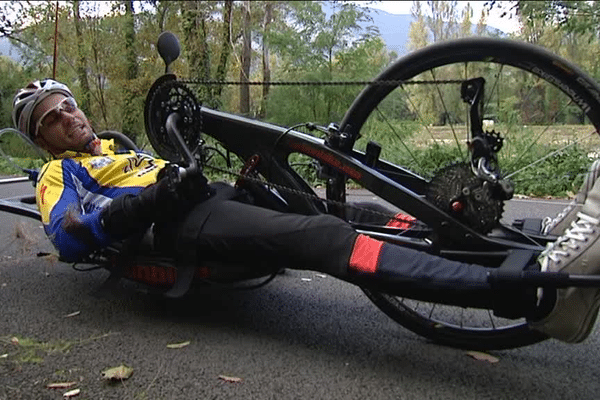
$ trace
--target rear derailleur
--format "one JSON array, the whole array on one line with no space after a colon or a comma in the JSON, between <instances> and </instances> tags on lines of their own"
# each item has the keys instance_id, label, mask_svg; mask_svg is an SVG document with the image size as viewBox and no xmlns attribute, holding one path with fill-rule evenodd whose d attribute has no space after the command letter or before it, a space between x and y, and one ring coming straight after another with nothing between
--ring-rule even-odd
<instances>
[{"instance_id":1,"label":"rear derailleur","mask_svg":"<svg viewBox=\"0 0 600 400\"><path fill-rule=\"evenodd\" d=\"M494 131L483 131L482 124L482 102L485 82L483 78L476 78L463 82L461 89L461 95L463 100L470 105L470 115L471 139L467 142L470 154L470 162L455 163L439 170L431 181L426 196L428 200L441 209L480 233L487 233L497 226L503 212L504 201L511 199L514 192L514 186L508 180L502 179L497 162L497 153L502 148L503 140L500 134Z\"/></svg>"}]
</instances>

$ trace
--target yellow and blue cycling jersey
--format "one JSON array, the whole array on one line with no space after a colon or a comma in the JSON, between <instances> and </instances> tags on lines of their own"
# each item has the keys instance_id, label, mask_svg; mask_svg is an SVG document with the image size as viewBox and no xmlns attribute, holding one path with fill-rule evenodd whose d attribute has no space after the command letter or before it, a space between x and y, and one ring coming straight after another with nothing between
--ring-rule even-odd
<instances>
[{"instance_id":1,"label":"yellow and blue cycling jersey","mask_svg":"<svg viewBox=\"0 0 600 400\"><path fill-rule=\"evenodd\" d=\"M119 153L114 153L114 144L112 140L102 140L102 156L94 156L84 153L66 152L44 165L40 172L36 187L36 199L46 233L59 252L61 257L66 260L75 261L88 254L95 249L109 245L113 240L103 229L100 222L100 213L113 199L122 194L137 194L144 188L156 182L158 172L166 165L166 161L155 158L147 154L130 151ZM67 212L73 207L81 215L80 219L92 234L93 243L65 231L63 223Z\"/></svg>"}]
</instances>

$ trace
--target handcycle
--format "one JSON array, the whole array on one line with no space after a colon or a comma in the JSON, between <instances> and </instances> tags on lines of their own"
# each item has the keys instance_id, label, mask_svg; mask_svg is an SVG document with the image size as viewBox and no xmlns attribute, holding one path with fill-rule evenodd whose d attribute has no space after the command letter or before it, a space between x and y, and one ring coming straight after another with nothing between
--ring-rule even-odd
<instances>
[{"instance_id":1,"label":"handcycle","mask_svg":"<svg viewBox=\"0 0 600 400\"><path fill-rule=\"evenodd\" d=\"M166 72L150 88L144 110L146 130L151 145L159 156L185 167L188 173L198 169L223 171L222 159L237 182L262 206L285 212L308 214L330 213L348 221L357 231L380 240L453 259L496 268L497 273L489 274L490 281L505 288L591 286L600 286L600 277L536 272L525 269L555 236L542 233L542 220L526 218L509 225L501 220L504 203L513 196L515 176L572 147L582 147L591 154L598 149L591 143L598 135L600 120L600 86L576 66L537 46L501 39L473 38L435 44L397 60L364 88L339 123L323 127L308 123L303 126L324 137L298 131L300 126L288 128L204 107L198 103L191 85L212 83L187 81L168 72L170 63L179 56L179 44L174 36L164 32L159 39L157 47L166 64ZM417 334L445 345L487 350L520 347L548 339L517 317L519 304L493 305L462 293L460 289L418 290L403 282L363 284L361 288L372 302L394 320ZM139 237L95 253L86 261L112 271L112 280L126 278L161 289L167 296L182 296L192 284L234 285L261 277L270 282L279 272L258 267L210 265L192 268L179 263L175 256L157 253ZM353 182L413 218L408 226L395 227L396 213L347 201L347 182ZM386 149L371 140L362 151L357 144L372 129L386 130L409 154L400 166L383 158ZM430 172L423 170L414 154L441 143L455 144L455 160ZM538 141L549 142L549 137L562 148L536 160L527 167L506 174L502 168L531 155ZM320 197L293 164L295 154L310 159L325 187L325 198ZM31 217L40 218L30 195L0 201L0 210ZM385 112L412 118L428 138L399 131ZM445 125L450 127L449 138L441 136L429 116L436 103L443 108ZM556 128L575 116L578 120L577 141L565 136ZM533 101L547 101L548 115L534 115ZM495 116L500 132L483 128L491 109ZM127 149L136 147L116 133L99 134L114 139ZM529 121L546 121L546 125L533 131L522 128ZM527 139L525 150L517 151L512 146L516 140ZM356 211L374 216L367 220L352 218ZM509 89L519 87L518 99ZM239 161L241 169L231 169Z\"/></svg>"}]
</instances>

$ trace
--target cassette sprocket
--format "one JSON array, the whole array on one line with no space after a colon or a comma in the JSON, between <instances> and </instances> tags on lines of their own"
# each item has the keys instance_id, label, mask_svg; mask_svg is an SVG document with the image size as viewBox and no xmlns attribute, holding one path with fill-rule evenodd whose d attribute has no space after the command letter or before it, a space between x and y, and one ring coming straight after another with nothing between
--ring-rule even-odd
<instances>
[{"instance_id":1,"label":"cassette sprocket","mask_svg":"<svg viewBox=\"0 0 600 400\"><path fill-rule=\"evenodd\" d=\"M468 163L455 163L439 170L431 181L426 196L429 201L439 208L480 233L488 233L498 224L503 212L504 202L493 197L493 185L489 182L476 176Z\"/></svg>"}]
</instances>

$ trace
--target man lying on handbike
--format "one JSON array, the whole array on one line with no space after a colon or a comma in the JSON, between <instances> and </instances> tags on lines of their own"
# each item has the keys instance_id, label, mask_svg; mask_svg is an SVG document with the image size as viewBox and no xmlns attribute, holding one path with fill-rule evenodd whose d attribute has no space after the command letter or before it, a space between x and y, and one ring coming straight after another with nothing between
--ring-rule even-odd
<instances>
[{"instance_id":1,"label":"man lying on handbike","mask_svg":"<svg viewBox=\"0 0 600 400\"><path fill-rule=\"evenodd\" d=\"M197 261L257 262L323 272L354 283L403 282L423 290L444 290L469 291L488 298L491 305L503 294L489 283L488 274L494 269L454 261L377 240L358 233L345 221L330 215L305 216L278 212L253 205L244 192L222 184L209 184L201 173L184 177L174 190L171 179L164 179L176 166L142 153L114 151L111 141L98 139L84 113L78 107L68 86L52 80L33 81L18 91L14 98L12 116L15 127L56 158L42 167L36 186L36 198L46 233L64 260L76 261L98 249L153 228L157 246L166 252L184 252ZM531 270L579 274L600 274L600 187L598 181L598 162L594 164L574 204L554 219L545 222L544 233L562 235L544 250ZM600 288L572 288L565 289L521 289L522 293L511 292L511 296L521 301L522 316L527 318L532 328L566 342L580 342L589 336L597 316L600 303Z\"/></svg>"}]
</instances>

